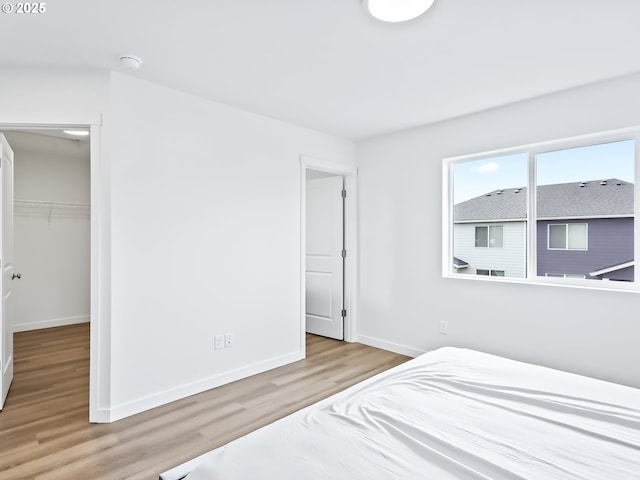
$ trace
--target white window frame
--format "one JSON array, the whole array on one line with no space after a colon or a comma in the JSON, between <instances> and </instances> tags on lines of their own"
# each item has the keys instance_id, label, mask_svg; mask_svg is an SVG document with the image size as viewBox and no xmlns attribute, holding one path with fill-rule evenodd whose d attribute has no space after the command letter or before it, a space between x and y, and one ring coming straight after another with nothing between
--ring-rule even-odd
<instances>
[{"instance_id":1,"label":"white window frame","mask_svg":"<svg viewBox=\"0 0 640 480\"><path fill-rule=\"evenodd\" d=\"M636 272L634 282L595 281L591 279L547 277L537 274L537 225L536 198L537 184L535 162L536 155L549 152L627 140L633 140L635 144L634 173L634 189L640 184L640 125L628 128L589 134L567 138L512 147L443 159L443 179L442 198L443 202L442 229L442 277L466 281L486 281L552 285L600 290L610 290L640 292L640 271ZM527 203L528 213L526 221L527 234L526 251L527 274L525 278L485 276L481 275L463 275L455 274L451 259L453 258L453 171L455 164L523 153L528 155ZM640 221L634 221L634 259L640 258ZM634 217L640 216L640 191L634 195ZM535 223L529 220L536 219Z\"/></svg>"},{"instance_id":2,"label":"white window frame","mask_svg":"<svg viewBox=\"0 0 640 480\"><path fill-rule=\"evenodd\" d=\"M547 224L547 250L568 251L588 251L588 236L589 224L585 222L573 222L571 223L551 223ZM569 248L569 225L585 225L585 248ZM565 248L550 247L551 234L550 231L552 226L565 226Z\"/></svg>"}]
</instances>

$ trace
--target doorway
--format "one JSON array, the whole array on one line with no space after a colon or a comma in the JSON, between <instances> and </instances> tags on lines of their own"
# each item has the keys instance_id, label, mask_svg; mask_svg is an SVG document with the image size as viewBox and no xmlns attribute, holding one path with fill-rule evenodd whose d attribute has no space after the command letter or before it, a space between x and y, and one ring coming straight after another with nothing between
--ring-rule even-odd
<instances>
[{"instance_id":1,"label":"doorway","mask_svg":"<svg viewBox=\"0 0 640 480\"><path fill-rule=\"evenodd\" d=\"M3 320L5 324L3 334L6 346L12 344L14 332L27 332L90 322L90 255L90 196L91 190L89 129L83 128L66 133L60 130L6 130L2 131L13 152L12 212L14 263L11 303L12 308L5 311ZM5 219L2 227L10 227Z\"/></svg>"},{"instance_id":2,"label":"doorway","mask_svg":"<svg viewBox=\"0 0 640 480\"><path fill-rule=\"evenodd\" d=\"M307 328L309 314L319 317L319 323L332 325L338 335L319 334L351 342L356 342L357 305L354 300L357 289L357 232L356 215L357 183L356 178L357 168L302 155L300 159L301 165L300 183L301 187L301 308L300 316L301 328L301 351L306 352L306 336ZM315 235L314 230L320 230L320 236L325 238L324 245L333 245L331 254L326 253L327 248L314 246L308 251L307 235ZM321 220L307 219L308 213L314 218L315 210L320 212ZM308 182L319 192L310 193L308 189ZM333 225L332 234L327 234L326 225ZM332 323L337 316L338 322Z\"/></svg>"}]
</instances>

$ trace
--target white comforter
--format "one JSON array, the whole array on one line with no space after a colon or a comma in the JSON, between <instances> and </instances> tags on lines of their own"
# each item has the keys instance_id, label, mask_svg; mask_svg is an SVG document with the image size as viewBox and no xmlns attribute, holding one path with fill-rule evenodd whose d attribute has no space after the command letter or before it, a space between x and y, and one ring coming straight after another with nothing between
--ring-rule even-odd
<instances>
[{"instance_id":1,"label":"white comforter","mask_svg":"<svg viewBox=\"0 0 640 480\"><path fill-rule=\"evenodd\" d=\"M421 356L215 450L192 463L199 464L188 476L188 480L265 480L484 479L561 479L640 480L640 390L517 362L473 351L447 347Z\"/></svg>"}]
</instances>

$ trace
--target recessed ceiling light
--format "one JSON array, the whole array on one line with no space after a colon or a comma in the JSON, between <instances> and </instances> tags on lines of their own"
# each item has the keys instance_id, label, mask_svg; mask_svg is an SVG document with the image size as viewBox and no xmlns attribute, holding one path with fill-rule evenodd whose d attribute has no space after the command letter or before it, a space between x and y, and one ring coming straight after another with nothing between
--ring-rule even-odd
<instances>
[{"instance_id":1,"label":"recessed ceiling light","mask_svg":"<svg viewBox=\"0 0 640 480\"><path fill-rule=\"evenodd\" d=\"M85 136L89 135L89 131L83 130L64 130L63 132L66 134L78 136Z\"/></svg>"},{"instance_id":2,"label":"recessed ceiling light","mask_svg":"<svg viewBox=\"0 0 640 480\"><path fill-rule=\"evenodd\" d=\"M435 0L362 0L363 6L372 16L381 21L394 23L407 21L416 18L424 13L433 5Z\"/></svg>"}]
</instances>

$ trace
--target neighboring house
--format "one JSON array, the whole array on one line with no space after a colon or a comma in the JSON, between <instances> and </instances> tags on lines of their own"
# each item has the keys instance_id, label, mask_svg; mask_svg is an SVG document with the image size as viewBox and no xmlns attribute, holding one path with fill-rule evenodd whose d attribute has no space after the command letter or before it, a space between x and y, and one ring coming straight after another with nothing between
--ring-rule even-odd
<instances>
[{"instance_id":1,"label":"neighboring house","mask_svg":"<svg viewBox=\"0 0 640 480\"><path fill-rule=\"evenodd\" d=\"M616 179L537 186L537 276L633 281L634 277L634 184ZM454 270L459 273L522 278L526 276L526 188L509 188L492 192L454 205Z\"/></svg>"}]
</instances>

